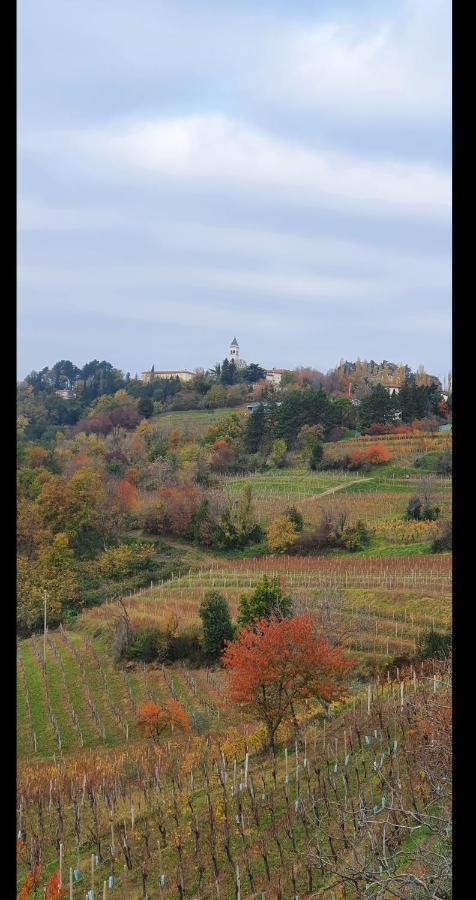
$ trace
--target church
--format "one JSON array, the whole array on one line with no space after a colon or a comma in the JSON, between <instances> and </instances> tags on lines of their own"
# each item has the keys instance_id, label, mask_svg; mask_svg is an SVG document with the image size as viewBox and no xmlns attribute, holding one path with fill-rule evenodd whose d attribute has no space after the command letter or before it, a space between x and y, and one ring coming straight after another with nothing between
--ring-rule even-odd
<instances>
[{"instance_id":1,"label":"church","mask_svg":"<svg viewBox=\"0 0 476 900\"><path fill-rule=\"evenodd\" d=\"M193 372L185 369L177 370L156 370L153 365L151 370L142 372L140 378L143 382L148 383L158 378L170 379L178 377L181 381L190 381L194 376ZM247 362L240 357L240 352L238 343L235 336L229 346L227 357L228 362L234 362L237 369L242 369L247 366ZM280 384L282 375L284 370L275 368L266 370L265 380L273 384Z\"/></svg>"},{"instance_id":2,"label":"church","mask_svg":"<svg viewBox=\"0 0 476 900\"><path fill-rule=\"evenodd\" d=\"M234 337L230 345L228 352L228 361L231 362L233 361L235 365L238 369L247 367L247 362L240 357L239 346L236 337Z\"/></svg>"}]
</instances>

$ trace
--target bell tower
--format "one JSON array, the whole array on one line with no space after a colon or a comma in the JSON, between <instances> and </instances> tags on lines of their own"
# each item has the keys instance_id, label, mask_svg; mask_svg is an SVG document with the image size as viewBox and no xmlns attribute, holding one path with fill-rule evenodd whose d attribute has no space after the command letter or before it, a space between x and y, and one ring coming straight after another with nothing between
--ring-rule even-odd
<instances>
[{"instance_id":1,"label":"bell tower","mask_svg":"<svg viewBox=\"0 0 476 900\"><path fill-rule=\"evenodd\" d=\"M230 363L234 359L235 365L238 365L239 355L239 346L235 336L230 345L228 353L228 359Z\"/></svg>"}]
</instances>

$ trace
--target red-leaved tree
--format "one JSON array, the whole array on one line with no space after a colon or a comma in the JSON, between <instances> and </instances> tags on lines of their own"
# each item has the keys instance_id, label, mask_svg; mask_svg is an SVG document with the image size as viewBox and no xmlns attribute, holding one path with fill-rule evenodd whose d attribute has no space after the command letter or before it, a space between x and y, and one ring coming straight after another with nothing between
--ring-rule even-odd
<instances>
[{"instance_id":1,"label":"red-leaved tree","mask_svg":"<svg viewBox=\"0 0 476 900\"><path fill-rule=\"evenodd\" d=\"M167 731L174 731L175 729L185 732L190 730L189 720L186 712L178 701L174 699L167 699L162 707L150 701L149 702L139 706L137 713L137 725L140 731L147 736L158 740Z\"/></svg>"},{"instance_id":2,"label":"red-leaved tree","mask_svg":"<svg viewBox=\"0 0 476 900\"><path fill-rule=\"evenodd\" d=\"M351 664L351 659L344 656L342 646L333 647L323 638L315 635L312 618L308 614L278 621L274 618L262 619L240 631L235 641L228 642L222 655L222 661L229 674L229 690L231 699L244 705L247 711L265 724L267 730L269 747L274 754L276 750L276 733L279 726L291 718L297 726L295 704L311 696L327 701L339 698L343 693L343 678Z\"/></svg>"}]
</instances>

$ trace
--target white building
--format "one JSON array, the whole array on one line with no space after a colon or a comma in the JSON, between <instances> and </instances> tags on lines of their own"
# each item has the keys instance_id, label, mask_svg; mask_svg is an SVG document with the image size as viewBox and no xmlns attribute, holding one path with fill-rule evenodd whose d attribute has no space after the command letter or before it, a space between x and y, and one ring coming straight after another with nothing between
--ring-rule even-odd
<instances>
[{"instance_id":1,"label":"white building","mask_svg":"<svg viewBox=\"0 0 476 900\"><path fill-rule=\"evenodd\" d=\"M168 379L178 378L182 381L190 381L194 376L193 372L186 370L155 370L153 367L152 370L143 372L141 373L140 380L146 383L149 383L157 378Z\"/></svg>"},{"instance_id":2,"label":"white building","mask_svg":"<svg viewBox=\"0 0 476 900\"><path fill-rule=\"evenodd\" d=\"M285 370L273 368L273 369L266 370L266 381L279 385L281 381L282 376Z\"/></svg>"}]
</instances>

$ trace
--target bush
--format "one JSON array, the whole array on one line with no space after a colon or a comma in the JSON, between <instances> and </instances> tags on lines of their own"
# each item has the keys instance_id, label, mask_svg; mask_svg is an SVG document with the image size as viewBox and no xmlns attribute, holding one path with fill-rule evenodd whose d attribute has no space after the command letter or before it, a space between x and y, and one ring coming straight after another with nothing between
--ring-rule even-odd
<instances>
[{"instance_id":1,"label":"bush","mask_svg":"<svg viewBox=\"0 0 476 900\"><path fill-rule=\"evenodd\" d=\"M149 571L153 574L156 570L157 566L152 554L151 545L141 545L131 546L122 544L117 547L106 550L99 558L97 566L101 575L106 578L116 580L141 572L145 572Z\"/></svg>"},{"instance_id":2,"label":"bush","mask_svg":"<svg viewBox=\"0 0 476 900\"><path fill-rule=\"evenodd\" d=\"M371 532L360 519L355 526L351 527L345 528L339 540L339 544L342 548L353 552L365 549L370 545L371 539Z\"/></svg>"},{"instance_id":3,"label":"bush","mask_svg":"<svg viewBox=\"0 0 476 900\"><path fill-rule=\"evenodd\" d=\"M452 472L452 450L445 450L440 454L436 457L434 464L434 469L436 473L444 475L451 474Z\"/></svg>"},{"instance_id":4,"label":"bush","mask_svg":"<svg viewBox=\"0 0 476 900\"><path fill-rule=\"evenodd\" d=\"M182 659L186 659L195 664L199 664L203 663L203 653L198 628L191 628L170 636L165 652L165 657L162 661L168 661L173 662Z\"/></svg>"},{"instance_id":5,"label":"bush","mask_svg":"<svg viewBox=\"0 0 476 900\"><path fill-rule=\"evenodd\" d=\"M404 518L405 520L428 521L433 521L437 519L441 509L437 506L432 506L428 497L424 497L422 502L419 496L414 495L409 500Z\"/></svg>"},{"instance_id":6,"label":"bush","mask_svg":"<svg viewBox=\"0 0 476 900\"><path fill-rule=\"evenodd\" d=\"M446 659L451 655L452 649L452 638L451 634L441 633L433 629L419 636L417 643L417 659L422 660L430 658Z\"/></svg>"},{"instance_id":7,"label":"bush","mask_svg":"<svg viewBox=\"0 0 476 900\"><path fill-rule=\"evenodd\" d=\"M161 635L159 629L151 626L147 626L134 631L130 640L123 650L123 654L127 659L134 660L139 660L145 662L151 662L159 656L161 640Z\"/></svg>"},{"instance_id":8,"label":"bush","mask_svg":"<svg viewBox=\"0 0 476 900\"><path fill-rule=\"evenodd\" d=\"M234 635L234 628L231 619L228 602L224 596L216 591L209 591L199 608L199 614L202 621L203 631L202 645L205 654L213 658L218 658L223 648L225 640L232 640Z\"/></svg>"},{"instance_id":9,"label":"bush","mask_svg":"<svg viewBox=\"0 0 476 900\"><path fill-rule=\"evenodd\" d=\"M295 541L288 549L288 555L312 555L334 546L335 538L335 531L330 519L325 516L314 531L299 534Z\"/></svg>"},{"instance_id":10,"label":"bush","mask_svg":"<svg viewBox=\"0 0 476 900\"><path fill-rule=\"evenodd\" d=\"M265 575L250 595L242 595L239 602L238 623L240 628L262 618L273 616L280 620L291 616L293 609L292 598L284 594L278 578L269 578Z\"/></svg>"},{"instance_id":11,"label":"bush","mask_svg":"<svg viewBox=\"0 0 476 900\"><path fill-rule=\"evenodd\" d=\"M434 539L431 546L431 552L434 553L449 551L452 549L452 527L451 523L445 522L440 524L440 532Z\"/></svg>"}]
</instances>

